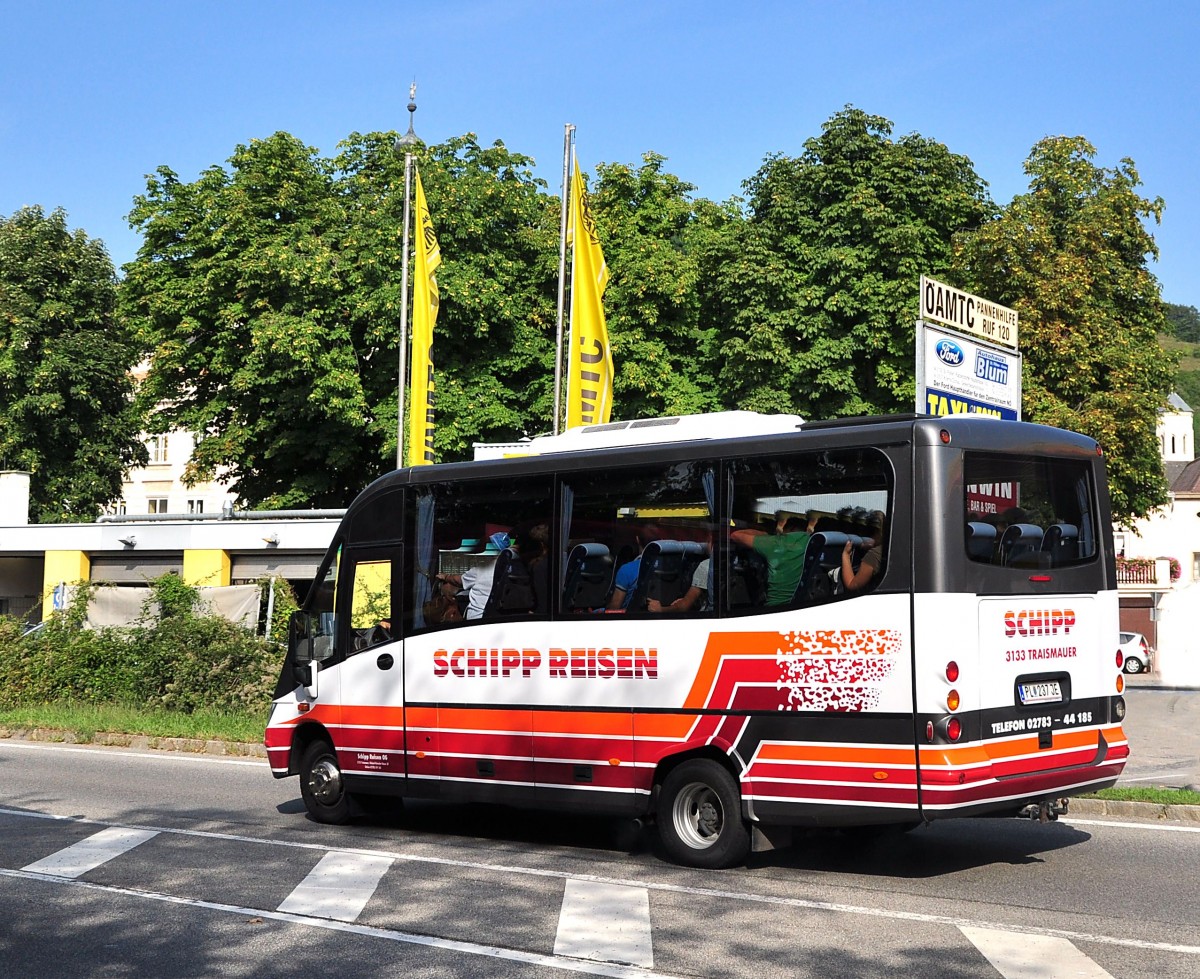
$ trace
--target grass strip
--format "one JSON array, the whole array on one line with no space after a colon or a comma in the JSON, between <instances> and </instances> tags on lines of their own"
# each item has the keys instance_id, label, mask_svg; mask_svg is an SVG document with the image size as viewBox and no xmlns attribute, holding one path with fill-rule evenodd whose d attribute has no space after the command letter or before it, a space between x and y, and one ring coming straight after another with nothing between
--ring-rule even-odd
<instances>
[{"instance_id":1,"label":"grass strip","mask_svg":"<svg viewBox=\"0 0 1200 979\"><path fill-rule=\"evenodd\" d=\"M131 705L85 705L59 702L0 710L0 727L15 728L36 728L71 732L77 741L87 743L99 732L249 743L261 743L266 722L266 710L254 716L224 711L203 710L187 713L153 710Z\"/></svg>"},{"instance_id":2,"label":"grass strip","mask_svg":"<svg viewBox=\"0 0 1200 979\"><path fill-rule=\"evenodd\" d=\"M1200 793L1189 789L1141 786L1135 787L1118 786L1081 796L1081 798L1091 798L1112 801L1122 801L1143 802L1164 805L1200 805Z\"/></svg>"}]
</instances>

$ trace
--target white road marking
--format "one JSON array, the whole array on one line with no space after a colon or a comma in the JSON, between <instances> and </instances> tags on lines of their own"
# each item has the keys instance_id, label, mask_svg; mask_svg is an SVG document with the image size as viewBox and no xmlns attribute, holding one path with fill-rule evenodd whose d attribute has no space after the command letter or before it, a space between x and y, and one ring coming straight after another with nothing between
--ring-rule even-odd
<instances>
[{"instance_id":1,"label":"white road marking","mask_svg":"<svg viewBox=\"0 0 1200 979\"><path fill-rule=\"evenodd\" d=\"M54 751L70 753L84 753L99 757L152 759L158 761L180 761L188 763L198 763L246 766L262 769L269 768L269 762L267 758L250 759L207 755L200 752L175 751L166 749L143 752L110 745L70 746L54 743L34 743L6 739L0 743L0 748L13 748L27 750Z\"/></svg>"},{"instance_id":2,"label":"white road marking","mask_svg":"<svg viewBox=\"0 0 1200 979\"><path fill-rule=\"evenodd\" d=\"M567 878L554 949L555 954L599 961L623 963L649 968L653 967L652 937L650 924L648 891L644 888L572 878Z\"/></svg>"},{"instance_id":3,"label":"white road marking","mask_svg":"<svg viewBox=\"0 0 1200 979\"><path fill-rule=\"evenodd\" d=\"M1069 976L1073 979L1113 979L1112 976L1065 939L978 928L962 927L961 931L970 940L1005 979L1052 979Z\"/></svg>"},{"instance_id":4,"label":"white road marking","mask_svg":"<svg viewBox=\"0 0 1200 979\"><path fill-rule=\"evenodd\" d=\"M414 945L446 951L480 956L569 972L620 979L673 979L667 976L635 967L554 956L412 933L388 930L354 923L192 899L157 893L0 868L0 877L34 880L131 898L156 901L173 905L234 914L248 918L253 917Z\"/></svg>"},{"instance_id":5,"label":"white road marking","mask_svg":"<svg viewBox=\"0 0 1200 979\"><path fill-rule=\"evenodd\" d=\"M157 831L110 827L21 869L31 872L75 879L157 835Z\"/></svg>"},{"instance_id":6,"label":"white road marking","mask_svg":"<svg viewBox=\"0 0 1200 979\"><path fill-rule=\"evenodd\" d=\"M1120 821L1108 819L1083 819L1067 816L1059 819L1069 825L1100 826L1114 828L1191 833L1200 833L1200 825L1195 826L1180 824L1156 822L1142 822Z\"/></svg>"},{"instance_id":7,"label":"white road marking","mask_svg":"<svg viewBox=\"0 0 1200 979\"><path fill-rule=\"evenodd\" d=\"M282 912L347 921L355 921L375 891L380 880L395 861L390 857L350 853L328 852L306 877L279 906L278 910Z\"/></svg>"},{"instance_id":8,"label":"white road marking","mask_svg":"<svg viewBox=\"0 0 1200 979\"><path fill-rule=\"evenodd\" d=\"M635 887L666 893L683 894L709 900L736 901L859 915L876 918L1005 930L1030 935L1049 935L1077 941L1200 956L1200 945L1185 945L1072 931L976 920L951 916L927 914L804 899L671 884L654 881L623 879L512 865L502 865L393 851L343 847L289 840L277 840L230 834L163 827L146 827L158 832L190 837L301 849L388 856L398 861L506 874L566 880L570 878ZM109 826L107 822L52 814L0 808L0 815L42 819L90 825ZM1155 824L1114 823L1096 820L1095 825L1124 826L1135 829L1168 829Z\"/></svg>"}]
</instances>

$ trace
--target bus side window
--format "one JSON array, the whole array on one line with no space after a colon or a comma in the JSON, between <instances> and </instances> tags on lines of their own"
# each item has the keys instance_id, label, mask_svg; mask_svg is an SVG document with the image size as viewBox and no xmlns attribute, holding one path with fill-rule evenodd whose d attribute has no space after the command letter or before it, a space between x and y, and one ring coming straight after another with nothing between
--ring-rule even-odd
<instances>
[{"instance_id":1,"label":"bus side window","mask_svg":"<svg viewBox=\"0 0 1200 979\"><path fill-rule=\"evenodd\" d=\"M537 617L548 613L551 602L552 477L548 474L522 477L488 478L429 484L409 490L408 527L405 537L409 566L405 619L408 629L418 631L464 626L492 618Z\"/></svg>"},{"instance_id":2,"label":"bus side window","mask_svg":"<svg viewBox=\"0 0 1200 979\"><path fill-rule=\"evenodd\" d=\"M727 556L727 608L732 614L803 607L863 594L877 587L885 572L892 485L891 466L880 450L864 448L735 459L726 462L732 522Z\"/></svg>"},{"instance_id":3,"label":"bus side window","mask_svg":"<svg viewBox=\"0 0 1200 979\"><path fill-rule=\"evenodd\" d=\"M656 614L701 615L712 611L706 588L693 590L697 575L709 584L708 566L699 572L714 540L715 464L706 461L621 467L573 473L563 478L563 524L568 530L567 539L561 542L560 557L563 573L560 610L563 614Z\"/></svg>"}]
</instances>

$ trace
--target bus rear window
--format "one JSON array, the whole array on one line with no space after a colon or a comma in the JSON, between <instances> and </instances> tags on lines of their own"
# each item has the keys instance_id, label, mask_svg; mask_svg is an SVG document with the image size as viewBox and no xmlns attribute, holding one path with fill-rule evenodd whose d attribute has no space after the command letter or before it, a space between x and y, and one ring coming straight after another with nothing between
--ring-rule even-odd
<instances>
[{"instance_id":1,"label":"bus rear window","mask_svg":"<svg viewBox=\"0 0 1200 979\"><path fill-rule=\"evenodd\" d=\"M964 457L964 511L967 556L975 562L1026 569L1062 567L1089 562L1097 553L1096 503L1090 465L1082 460L1027 457L969 452Z\"/></svg>"}]
</instances>

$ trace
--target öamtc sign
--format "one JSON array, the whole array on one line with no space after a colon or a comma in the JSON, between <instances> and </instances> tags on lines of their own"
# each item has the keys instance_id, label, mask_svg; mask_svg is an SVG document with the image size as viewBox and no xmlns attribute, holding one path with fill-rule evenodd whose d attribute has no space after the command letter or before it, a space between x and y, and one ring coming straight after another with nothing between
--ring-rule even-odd
<instances>
[{"instance_id":1,"label":"\u00f6amtc sign","mask_svg":"<svg viewBox=\"0 0 1200 979\"><path fill-rule=\"evenodd\" d=\"M1016 350L1018 346L1018 314L1015 310L929 278L922 276L920 280L920 320L939 323L961 332L967 333L987 342Z\"/></svg>"}]
</instances>

